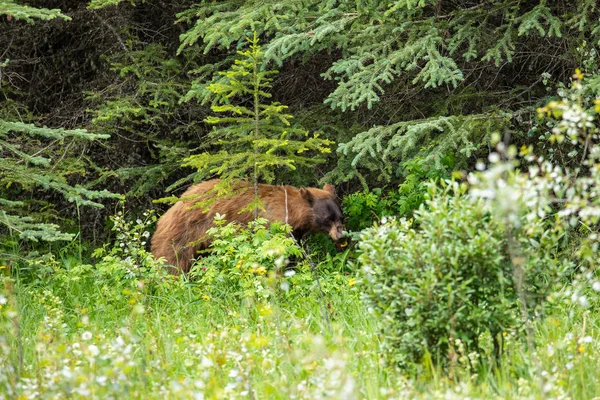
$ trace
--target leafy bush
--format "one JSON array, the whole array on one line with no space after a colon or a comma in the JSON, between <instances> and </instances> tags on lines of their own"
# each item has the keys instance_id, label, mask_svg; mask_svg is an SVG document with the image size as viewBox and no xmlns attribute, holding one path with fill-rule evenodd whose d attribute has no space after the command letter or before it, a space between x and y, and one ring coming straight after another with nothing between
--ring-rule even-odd
<instances>
[{"instance_id":1,"label":"leafy bush","mask_svg":"<svg viewBox=\"0 0 600 400\"><path fill-rule=\"evenodd\" d=\"M449 153L441 159L442 168L437 168L433 165L429 165L422 159L417 157L401 164L402 183L394 190L385 190L378 188L355 193L347 196L343 199L344 212L347 228L352 231L361 230L371 226L375 220L384 216L404 216L409 217L423 203L427 190L427 181L432 180L436 181L445 178L449 178L449 173L454 167L454 153Z\"/></svg>"},{"instance_id":2,"label":"leafy bush","mask_svg":"<svg viewBox=\"0 0 600 400\"><path fill-rule=\"evenodd\" d=\"M483 172L468 175L469 190L455 182L446 185L442 192L430 183L428 202L415 215L414 223L393 221L363 232L359 246L363 253L360 258L365 286L365 299L382 318L384 349L389 360L403 367L418 369L419 362L430 353L444 365L456 359L456 349L464 345L467 352L481 350L478 340L487 330L495 340L496 350L500 350L499 332L517 330L527 337L528 347L534 351L532 321L547 299L587 308L597 300L596 292L600 291L598 263L600 163L598 116L600 112L596 76L586 81L580 71L576 71L570 89L559 88L559 99L539 109L541 137L547 157L536 156L531 147L506 146L496 134L497 151L489 155L489 166L480 161L476 167Z\"/></svg>"},{"instance_id":3,"label":"leafy bush","mask_svg":"<svg viewBox=\"0 0 600 400\"><path fill-rule=\"evenodd\" d=\"M23 271L28 271L27 277L32 277L33 296L43 288L52 287L52 294L61 298L65 305L73 307L83 305L69 303L78 296L85 297L87 302L95 302L99 296L107 303L127 307L137 304L138 300L148 295L167 295L177 288L182 288L185 283L184 278L171 275L162 263L158 262L146 248L146 243L150 236L149 229L157 219L152 211L148 211L134 221L129 220L121 211L111 218L116 241L111 245L96 249L92 255L99 260L95 265L84 263L79 260L63 260L49 253L28 261L26 266L20 269L20 277L23 278ZM94 291L83 293L76 292L87 286L95 287Z\"/></svg>"},{"instance_id":4,"label":"leafy bush","mask_svg":"<svg viewBox=\"0 0 600 400\"><path fill-rule=\"evenodd\" d=\"M278 272L282 273L289 257L302 255L294 239L290 237L291 227L276 222L268 224L267 219L259 218L249 223L246 228L236 223L227 224L223 216L217 215L214 222L215 226L207 231L207 235L212 241L210 253L197 260L191 271L191 276L196 279L199 285L206 293L204 298L229 296L240 299L253 299L266 300L271 294L267 279L271 273Z\"/></svg>"},{"instance_id":5,"label":"leafy bush","mask_svg":"<svg viewBox=\"0 0 600 400\"><path fill-rule=\"evenodd\" d=\"M114 287L144 288L146 292L162 292L169 291L172 283L183 284L182 280L174 277L161 263L157 261L147 249L150 238L150 230L157 220L154 210L143 212L142 218L136 218L135 221L129 220L121 211L111 218L113 225L112 230L116 235L114 244L111 249L102 248L95 250L94 256L101 259L96 265L95 278L106 283L111 282Z\"/></svg>"},{"instance_id":6,"label":"leafy bush","mask_svg":"<svg viewBox=\"0 0 600 400\"><path fill-rule=\"evenodd\" d=\"M380 316L384 340L383 350L389 361L403 368L418 370L423 357L430 355L444 365L457 356L455 346L457 338L470 351L480 351L479 337L488 331L499 351L501 333L521 327L523 320L519 315L520 301L524 300L526 307L540 306L562 266L555 257L559 235L554 235L539 221L524 222L524 228L518 232L512 231L502 219L493 217L482 199L473 198L466 194L467 186L454 182L443 181L442 190L433 184L428 184L429 198L414 216L414 221L393 220L366 230L361 234L359 247L362 252L359 259L366 303ZM517 279L522 279L524 286L515 285Z\"/></svg>"}]
</instances>

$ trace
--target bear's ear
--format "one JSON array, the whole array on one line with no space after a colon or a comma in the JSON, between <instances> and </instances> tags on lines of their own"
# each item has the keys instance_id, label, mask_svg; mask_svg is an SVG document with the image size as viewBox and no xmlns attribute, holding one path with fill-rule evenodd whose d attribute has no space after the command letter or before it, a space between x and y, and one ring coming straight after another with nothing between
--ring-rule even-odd
<instances>
[{"instance_id":1,"label":"bear's ear","mask_svg":"<svg viewBox=\"0 0 600 400\"><path fill-rule=\"evenodd\" d=\"M302 197L302 198L306 200L310 206L312 206L314 202L314 198L313 195L308 189L304 188L300 188L300 193Z\"/></svg>"},{"instance_id":2,"label":"bear's ear","mask_svg":"<svg viewBox=\"0 0 600 400\"><path fill-rule=\"evenodd\" d=\"M323 188L323 190L324 190L330 193L332 196L336 196L335 187L333 185L329 184L325 184Z\"/></svg>"}]
</instances>

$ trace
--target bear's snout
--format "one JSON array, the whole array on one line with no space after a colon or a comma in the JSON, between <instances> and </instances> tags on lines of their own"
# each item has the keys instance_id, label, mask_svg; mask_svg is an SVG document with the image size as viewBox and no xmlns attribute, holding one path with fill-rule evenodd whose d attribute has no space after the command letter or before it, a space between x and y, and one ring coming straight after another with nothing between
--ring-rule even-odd
<instances>
[{"instance_id":1,"label":"bear's snout","mask_svg":"<svg viewBox=\"0 0 600 400\"><path fill-rule=\"evenodd\" d=\"M328 233L331 239L335 242L339 241L343 236L344 227L341 223L337 223L332 225Z\"/></svg>"},{"instance_id":2,"label":"bear's snout","mask_svg":"<svg viewBox=\"0 0 600 400\"><path fill-rule=\"evenodd\" d=\"M334 242L336 250L340 252L344 251L348 246L350 242L350 238L344 235L344 228L342 224L336 224L330 229L329 235Z\"/></svg>"}]
</instances>

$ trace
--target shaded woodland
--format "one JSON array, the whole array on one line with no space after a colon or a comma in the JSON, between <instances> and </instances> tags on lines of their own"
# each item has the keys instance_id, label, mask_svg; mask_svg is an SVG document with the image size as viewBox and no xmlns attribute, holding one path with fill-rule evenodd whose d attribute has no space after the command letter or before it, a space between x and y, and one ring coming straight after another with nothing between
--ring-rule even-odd
<instances>
[{"instance_id":1,"label":"shaded woodland","mask_svg":"<svg viewBox=\"0 0 600 400\"><path fill-rule=\"evenodd\" d=\"M430 177L448 177L453 170L469 170L490 151L490 135L496 132L519 144L537 144L543 131L534 111L556 96L556 89L580 67L587 75L597 72L598 10L595 1L563 2L514 1L472 2L403 1L327 2L313 1L253 2L237 1L196 3L155 1L135 2L107 1L79 2L75 1L27 2L28 7L44 8L38 16L20 17L19 3L4 2L0 30L2 121L68 129L85 129L111 138L89 142L68 138L54 140L3 127L2 141L20 147L23 154L45 156L51 163L44 171L69 185L126 195L128 209L152 208L151 200L184 191L182 178L194 179L193 169L181 167L183 159L201 151L211 127L204 122L214 101L206 87L220 78L218 71L226 70L249 36L256 31L265 52L266 68L279 70L271 92L274 100L289 106L295 124L335 142L327 161L316 169L278 175L275 182L309 186L325 182L337 184L341 195L369 189L395 190L404 182L423 181ZM89 207L82 212L46 184L14 178L8 170L1 171L3 199L25 202L12 212L75 229L80 225L86 240L102 237L107 216L114 211L115 201L107 201L105 210ZM2 146L3 163L23 163L22 157Z\"/></svg>"}]
</instances>

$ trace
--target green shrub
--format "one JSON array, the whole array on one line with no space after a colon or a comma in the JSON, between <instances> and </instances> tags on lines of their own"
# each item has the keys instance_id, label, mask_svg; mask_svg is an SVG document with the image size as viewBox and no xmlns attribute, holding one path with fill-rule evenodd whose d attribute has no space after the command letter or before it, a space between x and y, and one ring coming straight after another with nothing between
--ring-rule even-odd
<instances>
[{"instance_id":1,"label":"green shrub","mask_svg":"<svg viewBox=\"0 0 600 400\"><path fill-rule=\"evenodd\" d=\"M379 188L357 192L344 197L343 201L344 213L346 220L347 229L354 231L361 230L371 226L376 219L390 215L410 217L414 211L418 209L423 202L427 191L427 180L437 180L451 177L448 172L454 168L454 153L449 153L440 160L442 168L437 168L433 165L429 165L421 158L415 158L403 163L400 168L403 179L397 189L386 190Z\"/></svg>"},{"instance_id":2,"label":"green shrub","mask_svg":"<svg viewBox=\"0 0 600 400\"><path fill-rule=\"evenodd\" d=\"M112 230L115 235L115 242L95 250L92 256L98 260L95 264L82 263L81 260L63 259L51 253L22 262L25 266L20 268L19 279L25 282L31 280L32 296L47 288L51 287L52 294L59 297L66 307L79 308L98 302L110 304L114 307L131 307L147 296L168 296L178 289L183 288L186 283L184 277L177 277L169 273L162 263L158 262L146 248L150 236L149 229L156 222L156 217L152 211L148 211L134 221L130 220L127 216L120 212L111 217ZM23 271L27 271L27 279L23 280ZM78 304L83 297L86 304Z\"/></svg>"},{"instance_id":3,"label":"green shrub","mask_svg":"<svg viewBox=\"0 0 600 400\"><path fill-rule=\"evenodd\" d=\"M271 295L270 287L267 281L272 272L282 272L287 263L290 256L301 256L300 248L289 234L291 230L290 226L274 222L269 224L265 218L259 218L249 223L246 228L236 223L227 224L223 216L217 215L214 222L215 226L207 231L207 236L212 240L211 249L205 256L198 259L192 268L190 275L194 278L205 293L205 298L216 297L229 297L250 300L254 299L265 300Z\"/></svg>"},{"instance_id":4,"label":"green shrub","mask_svg":"<svg viewBox=\"0 0 600 400\"><path fill-rule=\"evenodd\" d=\"M542 303L561 265L554 257L558 237L548 234L541 222L534 220L517 232L510 230L504 220L495 217L487 210L485 201L467 196L467 187L456 182L444 181L441 189L433 184L429 185L429 200L415 213L414 221L393 220L363 231L359 244L363 296L370 308L380 317L384 353L389 362L415 372L426 355L443 365L456 358L455 344L462 343L470 351L480 351L479 339L482 334L489 333L499 351L501 333L521 327L523 320L519 307L520 299L525 299L526 306L533 308ZM521 291L515 284L515 272L524 277Z\"/></svg>"}]
</instances>

